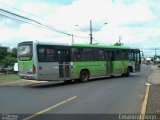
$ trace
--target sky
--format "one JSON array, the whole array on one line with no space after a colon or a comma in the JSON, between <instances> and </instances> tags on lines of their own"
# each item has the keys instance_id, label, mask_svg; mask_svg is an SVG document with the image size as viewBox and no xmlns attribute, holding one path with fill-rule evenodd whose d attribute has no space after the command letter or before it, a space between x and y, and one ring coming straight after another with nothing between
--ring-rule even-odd
<instances>
[{"instance_id":1,"label":"sky","mask_svg":"<svg viewBox=\"0 0 160 120\"><path fill-rule=\"evenodd\" d=\"M10 11L19 15L24 16L50 26L56 30L70 34L73 34L73 41L72 36L65 34L60 33L35 25L9 19L1 15L9 15L0 10L0 46L16 47L19 42L31 40L35 40L52 42L67 43L72 43L70 42L86 44L90 42L90 20L92 21L93 35L93 43L97 43L105 45L110 45L116 43L120 39L123 44L130 47L137 48L141 49L144 53L145 56L151 56L155 54L155 48L157 49L156 52L159 56L160 54L160 4L160 0L20 0L0 0L0 9ZM13 16L9 16L17 19L24 20Z\"/></svg>"}]
</instances>

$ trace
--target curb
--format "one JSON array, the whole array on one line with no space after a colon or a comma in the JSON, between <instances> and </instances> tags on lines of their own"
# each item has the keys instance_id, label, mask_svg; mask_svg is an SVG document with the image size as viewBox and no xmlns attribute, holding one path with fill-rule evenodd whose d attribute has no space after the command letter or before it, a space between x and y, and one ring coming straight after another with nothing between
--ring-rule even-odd
<instances>
[{"instance_id":1,"label":"curb","mask_svg":"<svg viewBox=\"0 0 160 120\"><path fill-rule=\"evenodd\" d=\"M159 81L160 76L159 72L160 74L160 67L159 69L158 65L153 65L150 67L150 71L148 76L146 82L154 85L160 84L160 79Z\"/></svg>"},{"instance_id":2,"label":"curb","mask_svg":"<svg viewBox=\"0 0 160 120\"><path fill-rule=\"evenodd\" d=\"M159 95L160 89L160 81L158 81L160 77L160 74L158 77L157 74L157 69L159 73L160 68L159 70L158 65L155 66L151 66L151 69L146 81L146 86L149 87L148 90L149 88L148 93L148 97L145 101L145 98L143 102L146 102L145 107L145 112L141 112L141 114L146 115L151 115L158 119L160 119L160 115L159 117L160 111L160 106L159 108L160 102L160 93ZM146 92L147 94L147 89Z\"/></svg>"}]
</instances>

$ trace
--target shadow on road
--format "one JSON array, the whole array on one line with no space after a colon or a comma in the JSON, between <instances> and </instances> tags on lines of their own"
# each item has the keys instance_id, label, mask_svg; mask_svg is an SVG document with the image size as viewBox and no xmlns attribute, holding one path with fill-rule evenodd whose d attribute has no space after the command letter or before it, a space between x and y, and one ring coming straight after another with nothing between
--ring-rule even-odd
<instances>
[{"instance_id":1,"label":"shadow on road","mask_svg":"<svg viewBox=\"0 0 160 120\"><path fill-rule=\"evenodd\" d=\"M55 82L54 80L54 82L50 82L38 83L30 85L25 86L25 87L34 88L44 88L57 87L68 86L73 85L71 86L75 85L80 84L78 85L83 84L90 84L90 82L99 82L107 80L120 80L128 77L116 76L110 76L112 77L107 77L97 78L91 79L88 81L83 83L79 83L74 81L68 82L61 81L59 82L60 81ZM135 74L133 75L129 75L131 76L127 78L129 78L132 77L136 77L135 78L139 76L140 75Z\"/></svg>"}]
</instances>

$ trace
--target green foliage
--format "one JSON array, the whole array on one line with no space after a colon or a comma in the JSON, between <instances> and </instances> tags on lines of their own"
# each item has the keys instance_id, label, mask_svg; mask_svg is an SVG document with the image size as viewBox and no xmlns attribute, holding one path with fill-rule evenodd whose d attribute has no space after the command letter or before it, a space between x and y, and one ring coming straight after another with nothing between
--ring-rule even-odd
<instances>
[{"instance_id":1,"label":"green foliage","mask_svg":"<svg viewBox=\"0 0 160 120\"><path fill-rule=\"evenodd\" d=\"M17 48L13 48L11 52L8 52L1 48L0 49L0 67L1 65L8 66L13 66L16 61L17 63Z\"/></svg>"},{"instance_id":2,"label":"green foliage","mask_svg":"<svg viewBox=\"0 0 160 120\"><path fill-rule=\"evenodd\" d=\"M8 54L6 50L4 48L0 47L0 62L3 58L4 60L4 57Z\"/></svg>"},{"instance_id":3,"label":"green foliage","mask_svg":"<svg viewBox=\"0 0 160 120\"><path fill-rule=\"evenodd\" d=\"M117 42L113 45L116 46L123 46L123 43Z\"/></svg>"},{"instance_id":4,"label":"green foliage","mask_svg":"<svg viewBox=\"0 0 160 120\"><path fill-rule=\"evenodd\" d=\"M13 66L16 61L17 63L17 59L16 58L11 56L12 55L8 55L0 62L2 62L4 66L11 66L9 65Z\"/></svg>"},{"instance_id":5,"label":"green foliage","mask_svg":"<svg viewBox=\"0 0 160 120\"><path fill-rule=\"evenodd\" d=\"M11 56L17 58L17 48L13 48L11 54Z\"/></svg>"}]
</instances>

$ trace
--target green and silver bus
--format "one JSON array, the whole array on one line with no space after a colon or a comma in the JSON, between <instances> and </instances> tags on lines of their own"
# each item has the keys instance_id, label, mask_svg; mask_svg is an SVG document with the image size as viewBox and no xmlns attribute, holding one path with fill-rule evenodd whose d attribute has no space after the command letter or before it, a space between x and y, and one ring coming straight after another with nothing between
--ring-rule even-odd
<instances>
[{"instance_id":1,"label":"green and silver bus","mask_svg":"<svg viewBox=\"0 0 160 120\"><path fill-rule=\"evenodd\" d=\"M139 49L132 49L128 47L120 46L108 46L88 44L65 44L49 43L34 41L25 41L27 42L22 42L18 44L18 58L19 76L24 79L54 81L54 80L63 81L77 80L80 82L84 82L89 79L101 77L118 75L120 74L124 76L129 76L131 72L136 72L140 71L141 65L141 58Z\"/></svg>"}]
</instances>

